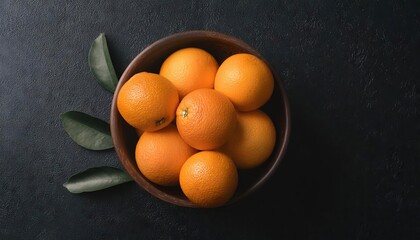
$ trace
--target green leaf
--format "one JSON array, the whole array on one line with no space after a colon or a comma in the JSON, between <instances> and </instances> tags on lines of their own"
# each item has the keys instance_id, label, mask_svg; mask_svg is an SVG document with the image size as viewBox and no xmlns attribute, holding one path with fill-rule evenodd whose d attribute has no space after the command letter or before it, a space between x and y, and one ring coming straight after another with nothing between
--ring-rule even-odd
<instances>
[{"instance_id":1,"label":"green leaf","mask_svg":"<svg viewBox=\"0 0 420 240\"><path fill-rule=\"evenodd\" d=\"M113 93L114 92L118 82L118 79L113 66L109 52L105 35L104 33L101 33L93 42L90 49L88 57L88 61L90 68L99 84L107 90Z\"/></svg>"},{"instance_id":2,"label":"green leaf","mask_svg":"<svg viewBox=\"0 0 420 240\"><path fill-rule=\"evenodd\" d=\"M108 123L100 119L96 118L84 113L75 111L70 111L61 114L60 116L63 126L65 130L74 141L81 146L88 149L93 150L103 150L113 148L113 144L112 139L110 132L110 127Z\"/></svg>"},{"instance_id":3,"label":"green leaf","mask_svg":"<svg viewBox=\"0 0 420 240\"><path fill-rule=\"evenodd\" d=\"M73 193L91 192L101 190L127 182L134 180L126 173L122 170L111 167L104 166L98 167L90 168L69 178L67 182L62 185Z\"/></svg>"}]
</instances>

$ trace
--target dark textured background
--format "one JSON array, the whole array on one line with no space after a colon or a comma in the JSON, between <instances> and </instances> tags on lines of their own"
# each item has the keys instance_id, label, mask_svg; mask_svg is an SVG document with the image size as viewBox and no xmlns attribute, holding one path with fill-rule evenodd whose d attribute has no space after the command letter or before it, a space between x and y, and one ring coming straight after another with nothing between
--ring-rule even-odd
<instances>
[{"instance_id":1,"label":"dark textured background","mask_svg":"<svg viewBox=\"0 0 420 240\"><path fill-rule=\"evenodd\" d=\"M279 1L242 1L238 4L227 1L105 1L89 0L67 1L28 1L0 0L0 239L419 239L420 232L420 4L408 1ZM108 120L112 95L98 85L88 67L87 56L91 42L102 32L106 33L113 62L119 76L133 57L154 41L169 34L194 29L214 30L240 38L261 52L277 69L289 94L292 113L292 137L285 159L272 179L254 195L231 206L217 209L193 209L177 207L156 199L132 183L94 193L74 195L61 186L70 176L87 168L102 165L121 167L114 151L93 152L79 147L64 133L58 114L75 109Z\"/></svg>"}]
</instances>

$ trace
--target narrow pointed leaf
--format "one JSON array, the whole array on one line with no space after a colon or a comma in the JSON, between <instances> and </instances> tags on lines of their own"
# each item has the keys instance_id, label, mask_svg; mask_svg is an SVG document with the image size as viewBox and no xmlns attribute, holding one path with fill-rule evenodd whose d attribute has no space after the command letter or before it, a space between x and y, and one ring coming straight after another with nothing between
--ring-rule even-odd
<instances>
[{"instance_id":1,"label":"narrow pointed leaf","mask_svg":"<svg viewBox=\"0 0 420 240\"><path fill-rule=\"evenodd\" d=\"M76 111L70 111L61 114L60 116L63 126L65 130L74 141L81 146L88 149L93 150L103 150L113 148L113 144L111 135L110 131L110 127L108 123L100 119L96 118L84 113Z\"/></svg>"},{"instance_id":2,"label":"narrow pointed leaf","mask_svg":"<svg viewBox=\"0 0 420 240\"><path fill-rule=\"evenodd\" d=\"M114 92L118 82L118 79L113 66L109 52L105 35L104 33L101 33L93 42L90 49L88 57L88 62L91 70L99 84L107 90L113 93Z\"/></svg>"},{"instance_id":3,"label":"narrow pointed leaf","mask_svg":"<svg viewBox=\"0 0 420 240\"><path fill-rule=\"evenodd\" d=\"M67 182L62 185L73 193L91 192L100 190L115 186L123 183L128 182L134 180L125 172L117 168L111 167L104 166L98 167L90 168L69 178Z\"/></svg>"}]
</instances>

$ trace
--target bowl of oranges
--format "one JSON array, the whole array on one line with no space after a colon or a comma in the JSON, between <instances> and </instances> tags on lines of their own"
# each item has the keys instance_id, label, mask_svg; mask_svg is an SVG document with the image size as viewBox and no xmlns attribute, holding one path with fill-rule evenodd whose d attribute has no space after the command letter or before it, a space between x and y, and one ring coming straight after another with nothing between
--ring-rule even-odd
<instances>
[{"instance_id":1,"label":"bowl of oranges","mask_svg":"<svg viewBox=\"0 0 420 240\"><path fill-rule=\"evenodd\" d=\"M270 64L253 48L239 39L222 33L207 31L187 31L165 37L151 44L135 57L125 70L120 79L113 98L111 112L111 132L117 154L124 168L140 187L161 200L183 207L214 208L232 204L254 192L272 176L282 160L288 144L290 133L290 112L286 93L281 81Z\"/></svg>"}]
</instances>

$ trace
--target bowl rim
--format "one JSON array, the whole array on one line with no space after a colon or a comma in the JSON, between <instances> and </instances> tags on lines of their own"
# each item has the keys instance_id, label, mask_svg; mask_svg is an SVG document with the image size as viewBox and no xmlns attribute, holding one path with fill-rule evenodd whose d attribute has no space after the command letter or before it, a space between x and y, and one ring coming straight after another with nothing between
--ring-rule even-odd
<instances>
[{"instance_id":1,"label":"bowl rim","mask_svg":"<svg viewBox=\"0 0 420 240\"><path fill-rule=\"evenodd\" d=\"M142 57L157 47L169 41L185 38L196 37L207 37L225 41L234 42L240 47L257 56L263 60L271 69L278 87L284 111L284 123L285 127L282 130L283 141L279 149L279 153L276 157L274 163L268 171L241 195L235 196L227 203L223 206L229 205L253 193L268 181L268 180L275 172L284 158L290 140L291 130L291 114L288 96L282 81L277 74L273 66L255 49L245 42L236 37L219 32L206 30L191 30L171 34L154 41L136 55L125 69L119 80L113 95L110 117L110 124L112 140L119 160L122 164L124 168L137 184L140 187L152 195L166 202L184 207L198 208L188 200L184 201L172 195L166 193L157 188L146 180L139 177L127 162L123 160L125 154L118 150L122 148L124 140L117 137L118 133L118 129L116 123L118 117L121 118L116 105L117 96L123 84L122 78L128 80L130 71ZM159 193L150 190L149 187L159 191Z\"/></svg>"}]
</instances>

